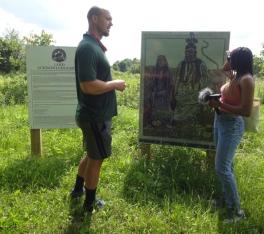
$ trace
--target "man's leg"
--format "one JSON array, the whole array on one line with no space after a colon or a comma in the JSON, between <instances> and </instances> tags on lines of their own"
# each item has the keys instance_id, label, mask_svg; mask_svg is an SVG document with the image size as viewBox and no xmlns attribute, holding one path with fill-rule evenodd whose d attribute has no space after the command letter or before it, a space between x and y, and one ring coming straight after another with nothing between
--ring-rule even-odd
<instances>
[{"instance_id":1,"label":"man's leg","mask_svg":"<svg viewBox=\"0 0 264 234\"><path fill-rule=\"evenodd\" d=\"M103 160L111 155L111 139L112 141L111 132L111 121L105 121L107 122L93 123L79 123L82 130L85 142L86 149L88 153L86 161L81 161L78 172L79 176L83 176L85 183L85 195L86 195L84 203L84 210L90 212L93 210L94 200L95 202L96 189L99 181L100 171Z\"/></svg>"},{"instance_id":2,"label":"man's leg","mask_svg":"<svg viewBox=\"0 0 264 234\"><path fill-rule=\"evenodd\" d=\"M93 210L93 205L95 201L96 193L96 189L98 184L100 173L101 166L103 162L103 159L100 159L96 160L89 157L86 158L88 158L85 173L85 196L86 194L85 200L83 206L85 211L92 212Z\"/></svg>"},{"instance_id":3,"label":"man's leg","mask_svg":"<svg viewBox=\"0 0 264 234\"><path fill-rule=\"evenodd\" d=\"M83 188L85 175L85 171L87 166L88 158L88 156L85 156L80 162L79 164L78 171L76 178L75 184L73 189L71 193L71 197L73 198L77 198L82 196L83 194Z\"/></svg>"},{"instance_id":4,"label":"man's leg","mask_svg":"<svg viewBox=\"0 0 264 234\"><path fill-rule=\"evenodd\" d=\"M85 171L87 166L88 160L89 159L87 155L83 158L82 158L79 164L78 171L78 175L83 178L85 178Z\"/></svg>"}]
</instances>

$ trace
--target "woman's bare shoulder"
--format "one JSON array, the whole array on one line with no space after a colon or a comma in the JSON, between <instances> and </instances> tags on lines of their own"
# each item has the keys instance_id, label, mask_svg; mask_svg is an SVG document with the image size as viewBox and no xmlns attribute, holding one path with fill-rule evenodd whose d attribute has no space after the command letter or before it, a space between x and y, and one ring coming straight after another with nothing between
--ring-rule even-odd
<instances>
[{"instance_id":1,"label":"woman's bare shoulder","mask_svg":"<svg viewBox=\"0 0 264 234\"><path fill-rule=\"evenodd\" d=\"M244 75L240 78L241 82L243 80L250 80L254 81L254 80L253 76L249 73Z\"/></svg>"},{"instance_id":2,"label":"woman's bare shoulder","mask_svg":"<svg viewBox=\"0 0 264 234\"><path fill-rule=\"evenodd\" d=\"M239 82L242 87L244 85L248 87L249 86L253 86L254 88L254 82L255 84L254 79L254 77L250 74L246 74L244 75L240 78L240 82Z\"/></svg>"}]
</instances>

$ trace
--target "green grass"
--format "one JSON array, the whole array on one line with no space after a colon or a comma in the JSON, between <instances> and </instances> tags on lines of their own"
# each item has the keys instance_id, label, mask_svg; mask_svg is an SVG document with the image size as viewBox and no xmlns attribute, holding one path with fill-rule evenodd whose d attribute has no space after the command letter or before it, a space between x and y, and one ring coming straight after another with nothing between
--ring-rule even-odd
<instances>
[{"instance_id":1,"label":"green grass","mask_svg":"<svg viewBox=\"0 0 264 234\"><path fill-rule=\"evenodd\" d=\"M211 209L208 201L218 190L212 162L203 150L179 147L152 145L152 153L154 157L151 161L141 157L138 142L138 128L139 76L114 72L114 78L119 79L125 79L128 85L127 91L123 93L118 92L119 116L114 118L113 129L113 156L103 164L98 193L107 203L106 207L100 212L94 214L91 219L83 218L81 212L82 200L72 203L68 196L74 182L79 161L83 154L81 144L81 133L79 129L66 129L42 130L43 154L41 158L31 157L30 152L30 136L27 109L26 105L2 106L0 112L0 233L134 233L264 233L264 143L263 139L264 131L263 108L261 108L261 122L259 134L246 133L237 153L235 168L243 207L246 211L248 219L238 224L232 225L222 225L222 211L215 211ZM257 81L256 90L256 95L262 99L262 83ZM16 98L6 92L4 101L10 96L11 103L17 103ZM20 101L26 99L21 93L14 91ZM13 86L16 91L16 82L24 79L17 79Z\"/></svg>"},{"instance_id":2,"label":"green grass","mask_svg":"<svg viewBox=\"0 0 264 234\"><path fill-rule=\"evenodd\" d=\"M107 203L104 209L94 214L91 219L82 217L81 212L82 200L72 203L68 196L74 182L78 163L82 156L81 141L81 133L79 129L53 130L43 130L43 156L39 158L31 157L27 109L23 104L16 106L8 106L0 108L1 123L0 128L0 233L119 233L251 233L264 233L264 130L263 109L262 107L260 132L256 134L247 132L237 154L235 167L241 199L242 206L246 211L248 219L237 224L226 225L222 224L222 211L213 211L208 202L211 196L218 191L214 174L213 165L208 164L208 160L204 151L197 149L167 146L152 145L153 160L148 160L141 157L139 153L137 137L138 131L138 110L123 106L119 108L119 116L114 119L113 127L113 156L103 164L98 193Z\"/></svg>"},{"instance_id":3,"label":"green grass","mask_svg":"<svg viewBox=\"0 0 264 234\"><path fill-rule=\"evenodd\" d=\"M255 96L259 98L261 103L263 104L264 102L264 80L262 79L260 79L256 81L255 94Z\"/></svg>"}]
</instances>

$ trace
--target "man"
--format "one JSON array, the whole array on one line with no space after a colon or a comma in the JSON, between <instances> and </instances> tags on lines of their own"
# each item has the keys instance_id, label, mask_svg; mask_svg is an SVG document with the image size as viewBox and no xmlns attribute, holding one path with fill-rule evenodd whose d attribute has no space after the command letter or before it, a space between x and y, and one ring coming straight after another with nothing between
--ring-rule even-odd
<instances>
[{"instance_id":1,"label":"man","mask_svg":"<svg viewBox=\"0 0 264 234\"><path fill-rule=\"evenodd\" d=\"M198 41L195 37L194 33L190 32L190 37L186 39L185 54L185 58L181 61L177 67L174 84L172 91L171 109L175 110L174 115L174 120L191 120L195 116L197 116L197 112L199 112L199 107L197 99L198 92L207 85L208 79L207 68L205 63L201 59L197 58L197 53L196 44Z\"/></svg>"},{"instance_id":2,"label":"man","mask_svg":"<svg viewBox=\"0 0 264 234\"><path fill-rule=\"evenodd\" d=\"M83 195L83 186L85 182L85 198L83 206L85 212L92 213L95 204L96 190L99 179L100 171L103 160L111 155L111 121L112 117L117 115L117 107L115 90L122 91L126 88L126 84L124 80L112 80L110 66L106 58L104 53L106 49L100 41L103 36L109 36L109 32L112 25L112 18L108 10L97 7L92 7L89 11L87 16L89 27L88 32L84 34L82 40L77 47L75 57L75 68L77 95L78 103L76 113L76 123L81 129L83 134L84 144L86 148L87 154L80 162L75 185L71 193L71 198L76 198Z\"/></svg>"}]
</instances>

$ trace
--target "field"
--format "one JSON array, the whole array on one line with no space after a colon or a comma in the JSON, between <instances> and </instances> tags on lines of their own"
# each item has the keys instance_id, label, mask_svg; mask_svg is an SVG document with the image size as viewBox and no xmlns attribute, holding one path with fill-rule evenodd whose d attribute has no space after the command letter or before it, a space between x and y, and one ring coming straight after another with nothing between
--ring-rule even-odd
<instances>
[{"instance_id":1,"label":"field","mask_svg":"<svg viewBox=\"0 0 264 234\"><path fill-rule=\"evenodd\" d=\"M264 110L261 106L260 133L246 133L236 154L235 168L241 199L242 207L246 210L247 219L235 224L222 224L223 210L214 210L210 203L210 199L218 191L212 158L206 157L206 152L200 149L155 145L151 146L153 157L150 161L140 155L138 140L138 77L127 75L128 91L118 96L119 108L119 115L113 119L113 156L103 164L100 183L98 189L98 195L106 201L106 206L91 217L83 217L81 211L82 199L73 203L69 198L69 194L75 179L77 166L83 154L81 143L81 133L79 129L42 130L43 156L39 158L30 155L30 132L28 122L28 112L26 104L15 104L13 98L11 104L0 106L0 233L101 233L204 233L264 233L264 121L263 116ZM116 78L123 78L124 75L117 73Z\"/></svg>"}]
</instances>

